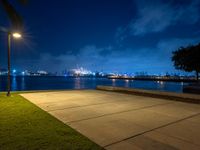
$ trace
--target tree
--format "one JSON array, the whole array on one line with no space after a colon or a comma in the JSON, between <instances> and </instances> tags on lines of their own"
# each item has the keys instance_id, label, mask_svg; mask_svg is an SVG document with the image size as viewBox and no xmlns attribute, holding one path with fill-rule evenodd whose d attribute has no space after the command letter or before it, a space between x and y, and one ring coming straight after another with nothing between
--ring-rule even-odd
<instances>
[{"instance_id":1,"label":"tree","mask_svg":"<svg viewBox=\"0 0 200 150\"><path fill-rule=\"evenodd\" d=\"M23 23L22 18L19 14L15 9L11 3L7 0L0 0L0 5L2 5L9 18L11 22L11 28L14 30L19 30L23 27ZM27 0L18 0L19 3L25 5L27 2Z\"/></svg>"},{"instance_id":2,"label":"tree","mask_svg":"<svg viewBox=\"0 0 200 150\"><path fill-rule=\"evenodd\" d=\"M199 81L200 65L200 43L197 45L193 46L181 47L177 50L173 52L172 60L174 63L175 68L181 70L185 70L183 71L190 72L195 71L196 73L196 77L197 81Z\"/></svg>"}]
</instances>

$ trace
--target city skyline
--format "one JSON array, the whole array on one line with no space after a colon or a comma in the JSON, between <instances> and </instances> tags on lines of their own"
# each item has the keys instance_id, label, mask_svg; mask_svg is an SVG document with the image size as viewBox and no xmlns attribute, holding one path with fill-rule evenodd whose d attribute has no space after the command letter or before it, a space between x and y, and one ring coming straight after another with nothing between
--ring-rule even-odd
<instances>
[{"instance_id":1,"label":"city skyline","mask_svg":"<svg viewBox=\"0 0 200 150\"><path fill-rule=\"evenodd\" d=\"M171 61L172 52L182 46L187 46L191 44L196 44L200 42L199 33L200 19L200 12L199 7L200 3L198 0L184 1L171 1L155 0L154 3L143 0L143 1L136 0L116 1L96 0L95 2L91 0L81 1L63 1L57 2L50 0L47 5L43 0L38 6L38 2L31 1L30 4L23 8L16 5L17 9L24 18L25 26L23 39L19 41L13 41L11 54L12 56L12 69L22 70L23 67L29 70L34 70L38 69L47 70L51 72L61 71L65 68L70 69L81 66L90 70L110 72L125 72L129 73L138 72L146 72L153 74L172 72L176 73L181 71L175 70ZM6 42L0 42L0 68L6 68ZM0 25L8 26L5 13L1 10L1 15L3 19L0 20ZM6 37L1 33L0 41L6 41Z\"/></svg>"},{"instance_id":2,"label":"city skyline","mask_svg":"<svg viewBox=\"0 0 200 150\"><path fill-rule=\"evenodd\" d=\"M191 77L195 76L194 73L186 73L182 71L183 72L176 72L178 73L170 72L157 73L152 74L148 72L143 71L139 72L130 72L132 73L126 72L107 72L95 70L89 70L86 68L81 67L77 68L69 69L64 69L61 71L49 72L51 71L39 69L34 70L20 69L21 70L13 69L11 71L11 75L16 76L36 76L40 75L45 76L100 76L104 77L111 76L125 76L129 77L140 76L169 76L173 77L178 76L193 76ZM7 75L8 71L4 68L0 68L0 77L1 75L3 76Z\"/></svg>"}]
</instances>

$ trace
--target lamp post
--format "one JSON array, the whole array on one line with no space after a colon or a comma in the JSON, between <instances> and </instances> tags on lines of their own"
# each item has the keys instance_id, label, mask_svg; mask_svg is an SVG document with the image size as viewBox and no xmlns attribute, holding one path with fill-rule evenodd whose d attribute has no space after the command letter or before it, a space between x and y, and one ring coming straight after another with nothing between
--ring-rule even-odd
<instances>
[{"instance_id":1,"label":"lamp post","mask_svg":"<svg viewBox=\"0 0 200 150\"><path fill-rule=\"evenodd\" d=\"M8 78L7 85L7 96L10 96L11 85L10 72L11 65L10 60L10 56L11 42L11 36L13 36L13 38L17 39L21 38L21 34L17 32L12 32L14 33L8 32L7 31L7 35L8 39L7 38L8 42L7 40L8 44L7 42L8 50L7 48L8 52L8 57L7 55L8 59L7 57L8 61L8 69L7 80Z\"/></svg>"},{"instance_id":2,"label":"lamp post","mask_svg":"<svg viewBox=\"0 0 200 150\"><path fill-rule=\"evenodd\" d=\"M8 63L7 61L8 65L8 69L7 80L7 96L10 96L10 83L11 85L10 80L10 54L11 40L11 34L9 31L7 37L8 35L8 40L7 38L8 42L7 40L8 44L8 49L6 50L8 50L7 54L8 58L7 57Z\"/></svg>"}]
</instances>

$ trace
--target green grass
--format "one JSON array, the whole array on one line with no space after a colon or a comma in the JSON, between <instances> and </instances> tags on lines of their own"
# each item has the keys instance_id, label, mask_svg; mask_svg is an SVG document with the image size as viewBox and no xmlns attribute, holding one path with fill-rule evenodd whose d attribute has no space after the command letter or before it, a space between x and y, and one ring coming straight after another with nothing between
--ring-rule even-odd
<instances>
[{"instance_id":1,"label":"green grass","mask_svg":"<svg viewBox=\"0 0 200 150\"><path fill-rule=\"evenodd\" d=\"M20 150L29 149L27 150L35 149L39 149L58 150L62 149L69 150L77 149L84 150L96 150L103 149L82 135L63 123L58 120L39 108L22 97L15 92L11 97L6 97L4 93L0 93L0 149L6 150L9 149L15 149Z\"/></svg>"}]
</instances>

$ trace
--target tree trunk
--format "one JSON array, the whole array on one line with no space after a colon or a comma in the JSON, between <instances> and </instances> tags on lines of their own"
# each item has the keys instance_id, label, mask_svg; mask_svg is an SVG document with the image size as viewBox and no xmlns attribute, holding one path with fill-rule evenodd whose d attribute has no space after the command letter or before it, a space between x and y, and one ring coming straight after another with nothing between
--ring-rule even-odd
<instances>
[{"instance_id":1,"label":"tree trunk","mask_svg":"<svg viewBox=\"0 0 200 150\"><path fill-rule=\"evenodd\" d=\"M200 72L196 71L196 79L198 83L199 81L199 73Z\"/></svg>"}]
</instances>

